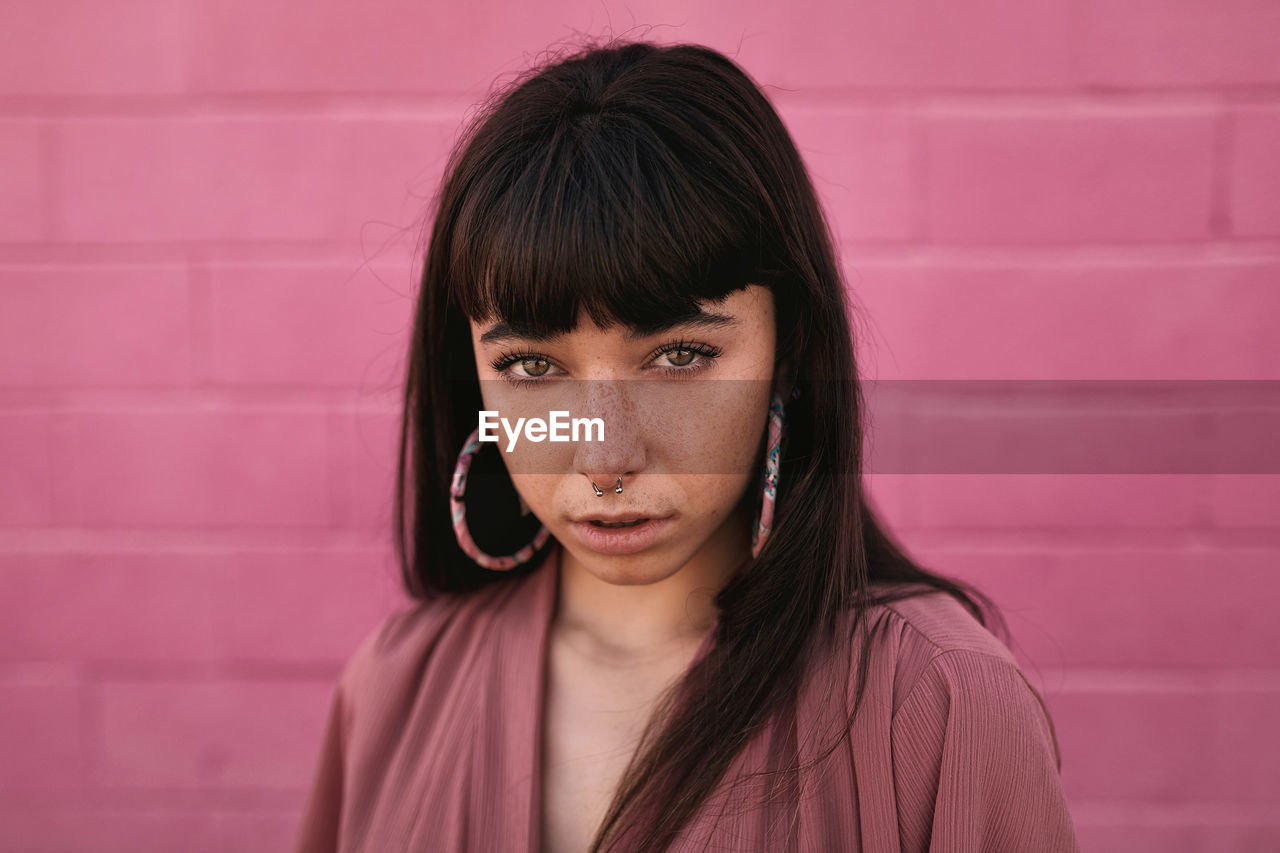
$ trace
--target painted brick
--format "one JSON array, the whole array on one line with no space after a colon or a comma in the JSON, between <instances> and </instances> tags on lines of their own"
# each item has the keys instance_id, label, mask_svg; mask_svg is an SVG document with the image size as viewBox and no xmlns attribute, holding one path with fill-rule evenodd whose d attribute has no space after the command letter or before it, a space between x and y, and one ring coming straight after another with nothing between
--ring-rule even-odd
<instances>
[{"instance_id":1,"label":"painted brick","mask_svg":"<svg viewBox=\"0 0 1280 853\"><path fill-rule=\"evenodd\" d=\"M5 94L59 95L153 93L174 93L184 89L185 39L188 23L188 3L175 0L114 0L109 4L94 0L43 0L37 4L20 0L0 1L0 18L6 22L0 33L0 86Z\"/></svg>"},{"instance_id":2,"label":"painted brick","mask_svg":"<svg viewBox=\"0 0 1280 853\"><path fill-rule=\"evenodd\" d=\"M1280 84L1280 55L1274 47L1280 42L1280 9L1271 0L1224 0L1208 3L1186 0L1135 0L1119 4L1105 0L1086 0L1078 5L1076 21L1081 82L1101 87L1217 87Z\"/></svg>"},{"instance_id":3,"label":"painted brick","mask_svg":"<svg viewBox=\"0 0 1280 853\"><path fill-rule=\"evenodd\" d=\"M406 227L414 227L438 178L459 119L388 119L375 115L352 118L274 117L115 118L70 120L56 123L58 234L64 239L129 243L216 240L339 240L354 244L367 236L374 246Z\"/></svg>"},{"instance_id":4,"label":"painted brick","mask_svg":"<svg viewBox=\"0 0 1280 853\"><path fill-rule=\"evenodd\" d=\"M1151 809L1135 806L1127 824L1123 817L1113 818L1105 825L1096 825L1080 819L1077 812L1073 813L1082 850L1123 853L1202 853L1208 849L1218 853L1253 853L1280 847L1280 828L1264 817L1259 825L1223 825L1222 819L1194 808L1170 806L1171 815L1161 814L1153 820L1147 815Z\"/></svg>"},{"instance_id":5,"label":"painted brick","mask_svg":"<svg viewBox=\"0 0 1280 853\"><path fill-rule=\"evenodd\" d=\"M81 714L80 689L74 675L63 672L42 673L33 667L24 673L14 674L6 672L0 675L0 753L5 757L0 763L0 790L10 791L34 788L72 788L79 784L83 776L85 756L80 734L82 721Z\"/></svg>"},{"instance_id":6,"label":"painted brick","mask_svg":"<svg viewBox=\"0 0 1280 853\"><path fill-rule=\"evenodd\" d=\"M344 661L382 615L407 601L400 589L398 570L385 551L269 553L194 553L12 554L0 556L0 600L5 601L4 618L0 623L0 658L19 661L58 660L133 662L192 661Z\"/></svg>"},{"instance_id":7,"label":"painted brick","mask_svg":"<svg viewBox=\"0 0 1280 853\"><path fill-rule=\"evenodd\" d=\"M1229 182L1231 230L1233 234L1244 236L1280 236L1280 154L1280 109L1240 113L1233 118L1229 158ZM1273 50L1272 55L1280 57L1280 51Z\"/></svg>"},{"instance_id":8,"label":"painted brick","mask_svg":"<svg viewBox=\"0 0 1280 853\"><path fill-rule=\"evenodd\" d=\"M1038 116L939 116L928 122L926 145L926 215L929 238L944 242L1045 243L1185 240L1209 237L1213 163L1213 118L1209 115L1129 115L1057 114Z\"/></svg>"},{"instance_id":9,"label":"painted brick","mask_svg":"<svg viewBox=\"0 0 1280 853\"><path fill-rule=\"evenodd\" d=\"M217 654L220 658L236 660L345 661L383 615L409 602L401 590L398 570L391 562L389 554L372 551L309 551L283 554L243 552L222 560L218 569L210 573Z\"/></svg>"},{"instance_id":10,"label":"painted brick","mask_svg":"<svg viewBox=\"0 0 1280 853\"><path fill-rule=\"evenodd\" d=\"M921 468L913 465L912 449L916 439L909 426L921 405L917 383L865 381L860 385L865 404L862 415L864 438L862 451L864 471L874 476L885 476L891 478L899 504L910 491L911 477L901 477L921 472ZM865 372L865 363L860 363L859 370Z\"/></svg>"},{"instance_id":11,"label":"painted brick","mask_svg":"<svg viewBox=\"0 0 1280 853\"><path fill-rule=\"evenodd\" d=\"M1204 487L1204 478L1188 475L1044 475L921 474L914 479L911 525L928 528L1028 530L1112 530L1144 528L1166 532L1191 525L1196 517L1197 500Z\"/></svg>"},{"instance_id":12,"label":"painted brick","mask_svg":"<svg viewBox=\"0 0 1280 853\"><path fill-rule=\"evenodd\" d=\"M268 682L225 680L214 682L112 681L99 684L94 693L94 735L95 779L108 786L193 788L206 787L303 788L313 764L333 688L330 682Z\"/></svg>"},{"instance_id":13,"label":"painted brick","mask_svg":"<svg viewBox=\"0 0 1280 853\"><path fill-rule=\"evenodd\" d=\"M0 556L0 587L4 618L0 622L0 658L21 660L154 661L209 659L213 654L210 577L235 557L185 553L106 553L10 554ZM225 602L219 602L230 609L223 619L238 611Z\"/></svg>"},{"instance_id":14,"label":"painted brick","mask_svg":"<svg viewBox=\"0 0 1280 853\"><path fill-rule=\"evenodd\" d=\"M331 455L335 481L333 516L335 526L363 531L370 544L383 545L390 542L393 528L396 468L399 449L400 415L395 409L363 408L332 413L333 451Z\"/></svg>"},{"instance_id":15,"label":"painted brick","mask_svg":"<svg viewBox=\"0 0 1280 853\"><path fill-rule=\"evenodd\" d=\"M46 238L49 214L43 183L46 172L44 148L42 141L42 123L37 121L5 118L0 121L0 162L5 165L0 171L0 242L37 241ZM0 57L5 56L0 46Z\"/></svg>"},{"instance_id":16,"label":"painted brick","mask_svg":"<svg viewBox=\"0 0 1280 853\"><path fill-rule=\"evenodd\" d=\"M1126 392L1096 383L1035 382L1015 383L914 382L906 385L915 398L915 408L890 418L876 411L877 427L899 435L897 456L887 449L877 459L878 470L908 474L1048 475L1185 474L1229 470L1215 463L1218 451L1200 413L1161 402L1162 389L1154 383L1136 383ZM1181 399L1183 406L1209 406L1205 395L1165 387L1163 397ZM1242 451L1262 452L1270 443L1268 437L1242 442Z\"/></svg>"},{"instance_id":17,"label":"painted brick","mask_svg":"<svg viewBox=\"0 0 1280 853\"><path fill-rule=\"evenodd\" d=\"M551 2L528 7L492 2L432 9L402 0L382 5L378 16L365 15L334 0L324 0L302 17L286 7L266 7L243 0L204 0L192 42L195 86L210 91L442 91L478 94L539 58L543 45L576 44L575 34L623 33L632 24L657 26L648 36L661 41L691 41L709 44L739 59L759 79L786 87L995 88L1036 89L1061 86L1069 80L1068 5L1060 0L983 0L958 8L925 0L911 0L882 8L873 4L824 4L806 14L768 4L741 5L719 0L677 10L655 1L616 7ZM423 31L434 34L433 50L423 50Z\"/></svg>"},{"instance_id":18,"label":"painted brick","mask_svg":"<svg viewBox=\"0 0 1280 853\"><path fill-rule=\"evenodd\" d=\"M1070 4L1056 0L981 0L961 6L927 0L908 0L891 4L865 3L815 3L798 13L796 8L764 3L747 6L718 0L681 9L675 21L664 8L647 20L677 25L670 37L711 44L739 60L758 80L781 87L813 89L832 87L855 88L967 90L1041 90L1061 87L1070 80L1070 43L1062 35L1069 30Z\"/></svg>"},{"instance_id":19,"label":"painted brick","mask_svg":"<svg viewBox=\"0 0 1280 853\"><path fill-rule=\"evenodd\" d=\"M829 109L791 109L784 110L783 117L809 170L824 209L830 214L836 239L883 240L902 240L912 236L914 187L912 173L913 136L910 121L903 115L884 110L860 113Z\"/></svg>"},{"instance_id":20,"label":"painted brick","mask_svg":"<svg viewBox=\"0 0 1280 853\"><path fill-rule=\"evenodd\" d=\"M392 387L401 379L413 308L410 298L395 291L365 267L313 267L219 266L210 269L212 378L217 382L241 385L264 384ZM411 264L405 258L403 270L407 272Z\"/></svg>"},{"instance_id":21,"label":"painted brick","mask_svg":"<svg viewBox=\"0 0 1280 853\"><path fill-rule=\"evenodd\" d=\"M408 0L390 0L379 5L377 15L339 0L319 0L303 14L288 5L255 3L250 0L198 0L195 37L190 41L194 88L205 91L400 92L410 91L482 93L500 73L521 70L536 50L568 35L570 26L594 30L607 23L608 9L557 2L523 5L487 1L472 5L430 6Z\"/></svg>"},{"instance_id":22,"label":"painted brick","mask_svg":"<svg viewBox=\"0 0 1280 853\"><path fill-rule=\"evenodd\" d=\"M280 850L290 845L311 771L332 681L321 677L401 595L389 547L397 398L414 270L397 252L410 243L469 103L566 34L653 23L658 40L704 41L736 57L779 106L795 135L841 241L1052 245L1072 250L1005 263L953 263L927 245L888 250L850 276L851 291L869 305L861 365L882 379L1277 379L1277 262L1179 260L1237 255L1280 233L1276 170L1279 13L1270 0L1159 1L978 0L960 7L928 0L796 7L714 1L685 10L643 0L639 6L485 3L435 8L400 0L369 10L329 0L306 7L235 0L0 0L0 89L11 117L0 119L0 242L8 259L55 258L58 265L0 270L0 389L17 406L0 417L0 534L23 550L0 553L0 845L15 850ZM1280 641L1263 603L1275 600L1276 477L933 478L874 473L867 482L877 509L929 565L975 581L1003 604L1030 678L1045 688L1063 744L1064 777L1085 850L1251 850L1277 848L1274 653ZM156 411L149 395L190 385L236 396L341 388L335 407L314 411ZM234 528L290 525L337 528L343 546L263 550ZM1003 95L1077 93L1140 89L1104 109L1051 97L1030 113ZM219 545L172 548L175 526L201 526ZM83 683L79 662L115 675L105 684ZM1016 544L972 549L987 529ZM1193 89L1177 106L1152 88ZM151 260L194 258L195 274ZM231 676L198 682L213 661ZM1088 243L1116 243L1103 264ZM880 434L882 448L910 437Z\"/></svg>"},{"instance_id":23,"label":"painted brick","mask_svg":"<svg viewBox=\"0 0 1280 853\"><path fill-rule=\"evenodd\" d=\"M0 386L38 387L61 386L169 386L189 383L192 374L191 311L186 269L179 267L86 266L82 267L59 266L3 270L4 311L0 312Z\"/></svg>"},{"instance_id":24,"label":"painted brick","mask_svg":"<svg viewBox=\"0 0 1280 853\"><path fill-rule=\"evenodd\" d=\"M1263 528L1274 529L1280 525L1280 475L1272 474L1241 475L1220 475L1213 477L1207 485L1206 496L1211 523L1218 528Z\"/></svg>"},{"instance_id":25,"label":"painted brick","mask_svg":"<svg viewBox=\"0 0 1280 853\"><path fill-rule=\"evenodd\" d=\"M864 481L867 494L878 517L891 529L896 529L907 515L907 502L909 498L909 483L905 483L902 475L875 473L864 474Z\"/></svg>"},{"instance_id":26,"label":"painted brick","mask_svg":"<svg viewBox=\"0 0 1280 853\"><path fill-rule=\"evenodd\" d=\"M1225 400L1237 403L1241 407L1232 409L1223 404L1209 419L1214 440L1211 457L1213 472L1231 475L1247 475L1280 474L1280 445L1276 441L1276 436L1280 435L1280 384L1259 385L1256 390L1242 389L1238 393L1221 395Z\"/></svg>"},{"instance_id":27,"label":"painted brick","mask_svg":"<svg viewBox=\"0 0 1280 853\"><path fill-rule=\"evenodd\" d=\"M113 413L85 413L77 417L78 433L74 447L79 473L74 488L82 509L84 523L91 526L244 525L254 527L283 525L322 526L328 522L330 481L326 470L327 426L325 413L270 411L203 412L138 410Z\"/></svg>"},{"instance_id":28,"label":"painted brick","mask_svg":"<svg viewBox=\"0 0 1280 853\"><path fill-rule=\"evenodd\" d=\"M54 515L51 446L49 435L50 416L44 413L4 412L0 414L0 470L4 470L4 476L0 478L0 527L23 525L44 525L52 522Z\"/></svg>"},{"instance_id":29,"label":"painted brick","mask_svg":"<svg viewBox=\"0 0 1280 853\"><path fill-rule=\"evenodd\" d=\"M1005 615L1019 657L1040 667L1202 667L1206 668L1273 667L1280 642L1280 625L1256 613L1256 602L1280 595L1280 575L1275 548L1221 548L1187 551L1170 548L1081 548L1045 550L1030 547L1016 551L918 546L912 550L931 568L962 578L993 597ZM1212 595L1205 595L1206 578L1212 578Z\"/></svg>"},{"instance_id":30,"label":"painted brick","mask_svg":"<svg viewBox=\"0 0 1280 853\"><path fill-rule=\"evenodd\" d=\"M1268 379L1280 378L1280 348L1270 318L1280 313L1280 293L1275 286L1280 267L1274 260L1223 264L1197 263L1042 267L851 264L847 278L861 317L873 321L874 338L859 340L859 357L869 376L876 379Z\"/></svg>"},{"instance_id":31,"label":"painted brick","mask_svg":"<svg viewBox=\"0 0 1280 853\"><path fill-rule=\"evenodd\" d=\"M59 808L8 812L0 811L0 823L4 824L6 848L27 853L60 853L91 849L99 853L133 853L144 850L180 850L186 853L224 853L229 850L245 853L267 853L289 849L293 844L302 812L282 814L256 810L210 809L206 812L172 811L140 806L136 810L96 811L65 804Z\"/></svg>"},{"instance_id":32,"label":"painted brick","mask_svg":"<svg viewBox=\"0 0 1280 853\"><path fill-rule=\"evenodd\" d=\"M1135 687L1124 690L1081 690L1057 694L1050 704L1062 753L1064 787L1071 798L1123 801L1180 802L1196 800L1260 805L1274 804L1280 796L1280 749L1273 734L1274 722L1280 712L1280 693L1271 690Z\"/></svg>"}]
</instances>

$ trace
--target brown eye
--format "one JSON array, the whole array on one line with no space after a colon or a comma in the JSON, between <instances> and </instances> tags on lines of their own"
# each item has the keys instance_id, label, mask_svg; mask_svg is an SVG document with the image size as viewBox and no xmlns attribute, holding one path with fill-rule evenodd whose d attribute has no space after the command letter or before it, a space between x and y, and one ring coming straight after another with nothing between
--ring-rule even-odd
<instances>
[{"instance_id":1,"label":"brown eye","mask_svg":"<svg viewBox=\"0 0 1280 853\"><path fill-rule=\"evenodd\" d=\"M544 359L530 359L521 361L521 366L529 376L541 376L545 374L549 367L549 362ZM530 369L530 364L535 365L542 365L541 369Z\"/></svg>"},{"instance_id":2,"label":"brown eye","mask_svg":"<svg viewBox=\"0 0 1280 853\"><path fill-rule=\"evenodd\" d=\"M670 363L675 366L686 366L691 362L696 354L692 350L681 348L669 351L667 356ZM680 358L683 354L684 358Z\"/></svg>"}]
</instances>

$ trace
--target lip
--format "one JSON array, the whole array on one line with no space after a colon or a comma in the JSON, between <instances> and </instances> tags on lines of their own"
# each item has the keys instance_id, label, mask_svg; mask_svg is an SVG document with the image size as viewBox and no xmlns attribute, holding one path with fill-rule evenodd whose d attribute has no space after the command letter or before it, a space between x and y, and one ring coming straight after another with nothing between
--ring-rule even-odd
<instances>
[{"instance_id":1,"label":"lip","mask_svg":"<svg viewBox=\"0 0 1280 853\"><path fill-rule=\"evenodd\" d=\"M598 553L612 555L623 555L636 553L648 548L672 526L674 516L665 518L652 518L634 527L610 529L598 527L587 521L572 521L572 528L579 539L585 545ZM617 520L625 520L626 516L618 516Z\"/></svg>"},{"instance_id":2,"label":"lip","mask_svg":"<svg viewBox=\"0 0 1280 853\"><path fill-rule=\"evenodd\" d=\"M593 521L601 521L607 523L614 523L632 521L643 518L652 519L657 519L662 517L660 513L656 512L649 513L640 511L623 513L601 513L582 516L571 520L577 523L587 523Z\"/></svg>"}]
</instances>

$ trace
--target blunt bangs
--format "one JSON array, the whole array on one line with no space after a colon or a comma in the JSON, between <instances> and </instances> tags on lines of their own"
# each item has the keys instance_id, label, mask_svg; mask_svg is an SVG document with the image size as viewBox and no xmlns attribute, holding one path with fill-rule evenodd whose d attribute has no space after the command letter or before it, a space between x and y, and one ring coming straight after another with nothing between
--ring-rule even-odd
<instances>
[{"instance_id":1,"label":"blunt bangs","mask_svg":"<svg viewBox=\"0 0 1280 853\"><path fill-rule=\"evenodd\" d=\"M619 322L636 329L697 312L699 301L716 301L752 283L771 286L775 277L762 258L761 202L729 173L715 170L725 154L711 151L717 139L699 139L690 147L688 130L666 133L652 121L612 108L587 108L524 131L518 142L496 138L481 147L476 172L458 216L450 244L448 284L450 301L472 320L499 319L548 335L572 331L582 312L602 328Z\"/></svg>"}]
</instances>

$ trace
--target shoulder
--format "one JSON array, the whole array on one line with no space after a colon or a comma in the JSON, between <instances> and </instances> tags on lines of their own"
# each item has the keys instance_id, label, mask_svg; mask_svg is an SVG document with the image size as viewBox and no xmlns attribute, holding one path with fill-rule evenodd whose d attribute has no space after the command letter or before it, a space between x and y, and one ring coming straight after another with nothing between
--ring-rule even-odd
<instances>
[{"instance_id":1,"label":"shoulder","mask_svg":"<svg viewBox=\"0 0 1280 853\"><path fill-rule=\"evenodd\" d=\"M878 655L891 657L892 661L881 661L893 667L893 706L896 711L917 686L925 673L955 663L979 660L988 665L1019 671L1019 665L1008 647L974 616L961 602L942 590L930 590L869 607L864 617L875 634L874 652ZM894 587L885 585L876 589L883 592L894 591Z\"/></svg>"},{"instance_id":2,"label":"shoulder","mask_svg":"<svg viewBox=\"0 0 1280 853\"><path fill-rule=\"evenodd\" d=\"M932 592L874 607L888 640L876 647L886 664L894 667L893 703L889 723L893 778L898 797L899 826L903 849L975 849L1079 851L1060 779L1061 756L1051 715L1039 690L1029 681L1009 648L982 625L960 602L943 592Z\"/></svg>"},{"instance_id":3,"label":"shoulder","mask_svg":"<svg viewBox=\"0 0 1280 853\"><path fill-rule=\"evenodd\" d=\"M383 715L393 708L405 708L409 695L420 690L428 680L438 689L457 677L463 657L459 652L474 639L476 623L483 620L503 593L503 581L467 594L451 593L439 594L427 599L417 599L386 614L368 631L346 662L339 677L339 688L349 705L363 716Z\"/></svg>"},{"instance_id":4,"label":"shoulder","mask_svg":"<svg viewBox=\"0 0 1280 853\"><path fill-rule=\"evenodd\" d=\"M386 675L388 670L400 667L431 649L462 606L462 600L454 596L441 596L428 599L416 600L401 606L382 617L365 635L345 664L341 677L343 683L352 688L380 675Z\"/></svg>"},{"instance_id":5,"label":"shoulder","mask_svg":"<svg viewBox=\"0 0 1280 853\"><path fill-rule=\"evenodd\" d=\"M878 646L880 653L893 656L892 722L896 731L931 726L942 731L961 725L976 740L1024 739L1048 746L1055 765L1061 762L1052 718L1042 694L1028 678L1010 649L956 599L943 591L932 591L874 607L871 612L889 641Z\"/></svg>"},{"instance_id":6,"label":"shoulder","mask_svg":"<svg viewBox=\"0 0 1280 853\"><path fill-rule=\"evenodd\" d=\"M1015 659L1005 644L996 637L958 600L942 590L931 590L925 593L895 600L880 606L889 621L899 626L904 641L932 655L958 651L989 655L1016 664Z\"/></svg>"}]
</instances>

